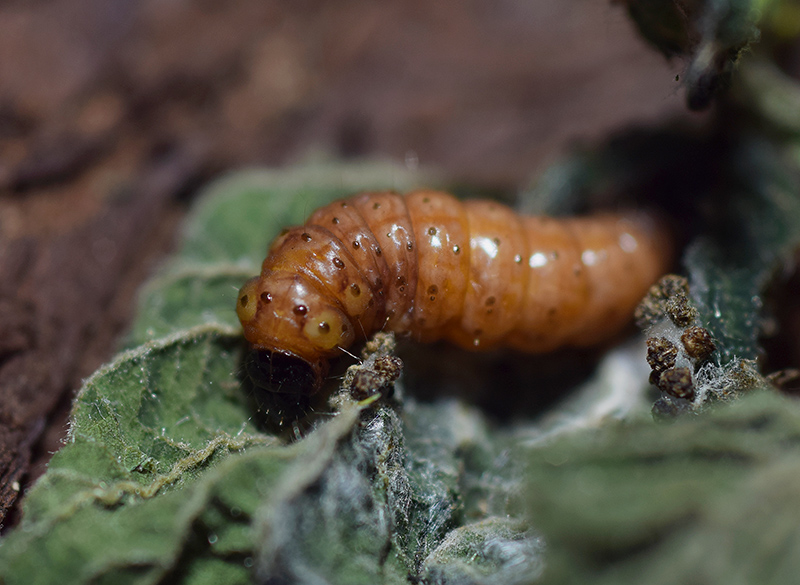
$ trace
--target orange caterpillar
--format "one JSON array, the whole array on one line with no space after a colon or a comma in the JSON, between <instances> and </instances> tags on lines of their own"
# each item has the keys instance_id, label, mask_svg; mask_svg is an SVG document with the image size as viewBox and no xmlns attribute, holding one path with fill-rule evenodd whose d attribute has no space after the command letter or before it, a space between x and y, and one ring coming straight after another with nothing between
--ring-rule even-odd
<instances>
[{"instance_id":1,"label":"orange caterpillar","mask_svg":"<svg viewBox=\"0 0 800 585\"><path fill-rule=\"evenodd\" d=\"M402 196L392 192L365 193L319 208L303 226L284 231L271 246L260 275L249 280L240 290L236 309L247 339L254 348L307 363L313 374L312 390L320 385L329 359L378 330L394 331L424 342L445 339L470 350L506 347L528 352L545 352L564 346L587 346L613 337L630 321L634 308L654 281L668 269L672 250L663 226L646 213L609 214L563 219L521 216L502 204L489 201L459 201L447 193L424 190Z\"/></svg>"}]
</instances>

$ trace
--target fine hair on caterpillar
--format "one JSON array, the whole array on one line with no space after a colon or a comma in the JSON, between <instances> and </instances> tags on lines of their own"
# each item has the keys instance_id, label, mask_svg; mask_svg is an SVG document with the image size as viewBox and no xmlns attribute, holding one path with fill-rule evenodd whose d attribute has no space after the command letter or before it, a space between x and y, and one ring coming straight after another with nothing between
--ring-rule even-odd
<instances>
[{"instance_id":1,"label":"fine hair on caterpillar","mask_svg":"<svg viewBox=\"0 0 800 585\"><path fill-rule=\"evenodd\" d=\"M270 355L280 356L270 368L270 380L279 387L283 369L288 367L290 380L280 392L309 383L308 392L318 389L330 361L356 342L379 330L392 331L424 343L442 339L472 351L504 347L537 354L563 347L586 347L614 337L630 320L635 307L651 285L669 268L673 248L664 225L654 216L641 212L609 213L567 218L524 216L497 202L476 200L462 202L442 191L418 190L404 196L393 192L370 192L334 202L313 212L304 225L283 231L271 245L260 275L248 280L238 294L237 311L246 339L260 356L250 377L263 373Z\"/></svg>"}]
</instances>

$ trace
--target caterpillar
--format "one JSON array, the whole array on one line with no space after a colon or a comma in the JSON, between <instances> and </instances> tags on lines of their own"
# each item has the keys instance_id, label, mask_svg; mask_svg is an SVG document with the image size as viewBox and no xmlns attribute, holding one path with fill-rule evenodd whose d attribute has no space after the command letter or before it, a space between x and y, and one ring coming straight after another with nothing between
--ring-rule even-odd
<instances>
[{"instance_id":1,"label":"caterpillar","mask_svg":"<svg viewBox=\"0 0 800 585\"><path fill-rule=\"evenodd\" d=\"M318 388L331 360L358 340L380 330L397 332L422 342L445 339L471 351L505 347L526 352L547 352L564 346L585 347L614 337L631 319L635 307L653 283L670 267L671 247L665 226L648 213L605 214L561 219L520 215L498 202L476 200L462 202L442 191L418 190L404 196L393 192L364 193L329 204L315 211L302 226L284 230L271 245L260 275L248 280L239 292L236 310L247 340L262 358L255 361L255 369L272 371L287 363L305 364L310 392Z\"/></svg>"}]
</instances>

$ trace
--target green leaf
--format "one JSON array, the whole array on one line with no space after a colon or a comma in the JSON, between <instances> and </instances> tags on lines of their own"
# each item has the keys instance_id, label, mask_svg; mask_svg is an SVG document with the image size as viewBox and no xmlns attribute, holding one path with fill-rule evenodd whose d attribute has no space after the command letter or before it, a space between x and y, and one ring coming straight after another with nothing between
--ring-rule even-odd
<instances>
[{"instance_id":1,"label":"green leaf","mask_svg":"<svg viewBox=\"0 0 800 585\"><path fill-rule=\"evenodd\" d=\"M716 94L727 87L742 54L761 39L760 21L765 4L771 4L773 0L692 0L688 1L668 0L626 0L628 12L644 38L669 58L678 55L687 55L692 59L681 77L687 92L687 104L690 109L699 110L708 108Z\"/></svg>"},{"instance_id":2,"label":"green leaf","mask_svg":"<svg viewBox=\"0 0 800 585\"><path fill-rule=\"evenodd\" d=\"M543 556L545 544L543 540L526 533L524 527L517 521L506 518L493 517L481 522L461 527L451 532L426 560L427 583L443 585L447 583L501 583L505 585L529 584L541 576L544 567Z\"/></svg>"},{"instance_id":3,"label":"green leaf","mask_svg":"<svg viewBox=\"0 0 800 585\"><path fill-rule=\"evenodd\" d=\"M510 469L472 468L460 454L479 452L497 458L507 443L492 441L480 415L453 402L425 406L411 402L401 418L395 408L384 406L364 411L355 433L343 439L335 451L323 452L283 478L282 487L260 510L255 521L259 548L257 567L262 578L277 577L287 582L323 582L340 584L405 583L412 574L426 582L439 583L442 575L454 575L463 570L464 558L451 558L448 553L458 542L471 552L482 550L487 557L485 566L464 576L462 583L487 583L499 575L522 575L542 559L538 541L528 536L520 525L494 518L471 529L463 529L467 516L485 517L493 511L505 515L508 492L517 484L504 478ZM485 505L480 513L460 497L462 486ZM508 541L521 548L515 556L505 556L496 550Z\"/></svg>"},{"instance_id":4,"label":"green leaf","mask_svg":"<svg viewBox=\"0 0 800 585\"><path fill-rule=\"evenodd\" d=\"M713 210L713 215L707 219L706 233L690 246L684 258L689 277L691 296L700 313L701 320L717 340L720 362L724 364L734 359L756 359L760 353L758 339L761 329L762 294L769 280L779 266L788 261L800 240L800 169L792 153L762 140L744 140L733 149L726 164L728 173Z\"/></svg>"},{"instance_id":5,"label":"green leaf","mask_svg":"<svg viewBox=\"0 0 800 585\"><path fill-rule=\"evenodd\" d=\"M152 583L176 568L179 560L187 564L200 553L187 554L200 522L210 523L211 505L219 499L216 481L231 481L232 472L210 477L205 473L231 454L260 445L276 444L276 440L259 432L251 420L251 410L235 376L241 346L239 339L212 327L201 327L125 352L86 381L74 404L68 443L54 456L47 471L25 498L25 514L21 528L3 540L0 550L0 580L9 583L63 583L66 575L76 583L109 582ZM232 570L222 571L227 577L242 573L240 561ZM257 460L252 465L264 465L270 463Z\"/></svg>"},{"instance_id":6,"label":"green leaf","mask_svg":"<svg viewBox=\"0 0 800 585\"><path fill-rule=\"evenodd\" d=\"M559 440L531 454L524 499L534 525L542 531L550 549L544 583L675 583L790 583L800 569L798 545L800 541L798 493L800 482L800 406L793 400L762 391L700 417L687 417L669 425L655 425L647 418Z\"/></svg>"},{"instance_id":7,"label":"green leaf","mask_svg":"<svg viewBox=\"0 0 800 585\"><path fill-rule=\"evenodd\" d=\"M91 500L111 505L138 497L151 497L160 491L190 480L224 452L241 450L249 445L270 443L275 440L258 431L252 420L251 406L235 375L240 357L240 339L210 327L200 327L124 353L86 381L73 406L68 443L51 459L48 472L26 498L26 520L35 522L46 517L68 515ZM50 488L51 483L59 484L59 489Z\"/></svg>"},{"instance_id":8,"label":"green leaf","mask_svg":"<svg viewBox=\"0 0 800 585\"><path fill-rule=\"evenodd\" d=\"M262 499L269 498L291 466L306 459L323 444L338 439L329 432L320 432L297 447L273 446L252 448L243 454L227 457L196 480L180 478L183 488L154 497L140 496L116 507L102 500L97 488L69 510L49 519L42 518L37 522L27 518L24 529L5 541L0 553L3 562L2 577L6 583L106 582L153 583L157 582L192 583L208 582L249 583L252 564L253 536L250 523ZM340 416L338 431L348 421L352 424L356 416ZM212 462L205 460L202 465L209 467ZM38 484L38 490L49 488Z\"/></svg>"}]
</instances>

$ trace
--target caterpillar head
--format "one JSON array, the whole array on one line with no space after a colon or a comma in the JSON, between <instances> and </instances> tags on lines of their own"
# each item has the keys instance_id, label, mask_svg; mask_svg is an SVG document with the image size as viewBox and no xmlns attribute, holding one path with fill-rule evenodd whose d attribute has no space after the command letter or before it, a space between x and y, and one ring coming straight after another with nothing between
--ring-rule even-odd
<instances>
[{"instance_id":1,"label":"caterpillar head","mask_svg":"<svg viewBox=\"0 0 800 585\"><path fill-rule=\"evenodd\" d=\"M312 388L317 390L327 369L327 360L340 354L339 347L347 347L354 342L354 327L335 300L310 279L302 274L280 271L267 271L259 277L255 277L246 282L239 292L237 304L237 314L242 325L245 337L260 357L249 362L257 371L248 371L252 379L256 376L263 380L265 372L267 381L278 391L285 391L283 387L297 387L301 378L313 379ZM297 374L304 368L311 371L307 374Z\"/></svg>"}]
</instances>

